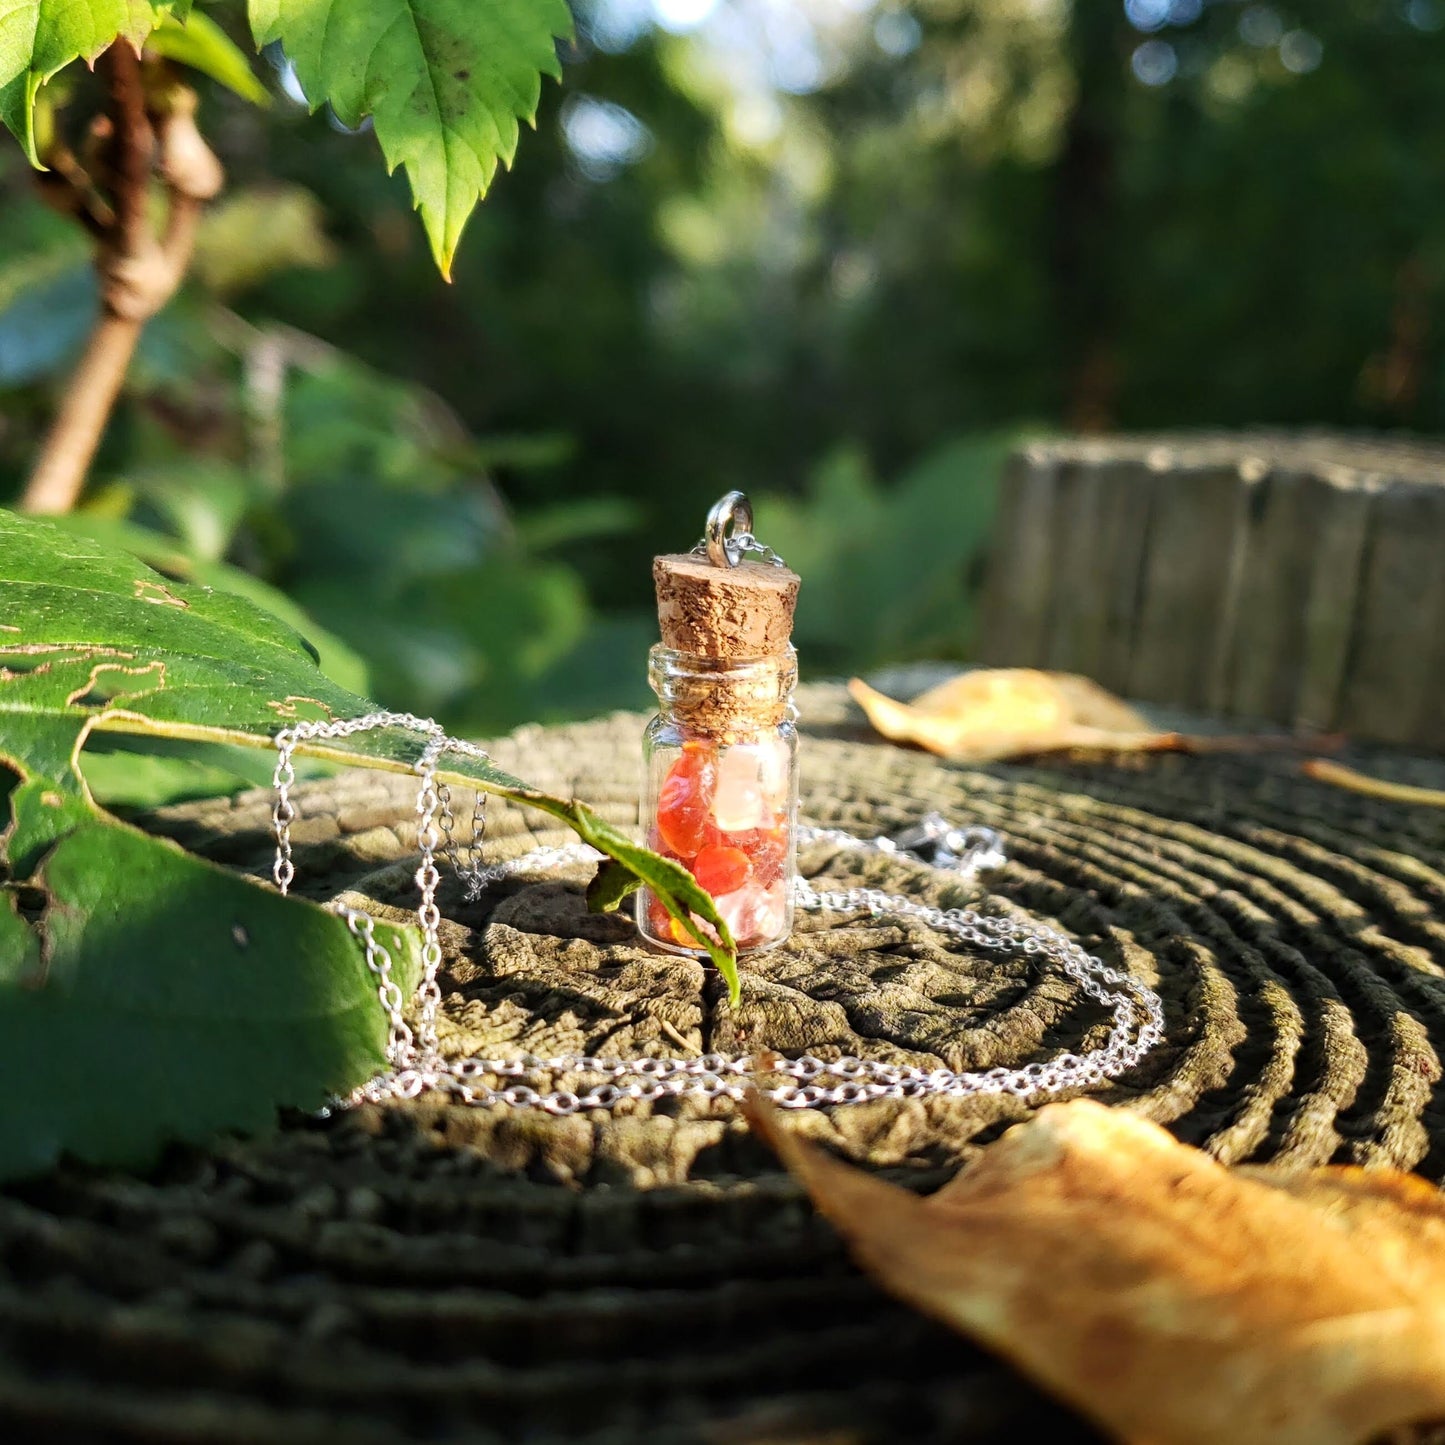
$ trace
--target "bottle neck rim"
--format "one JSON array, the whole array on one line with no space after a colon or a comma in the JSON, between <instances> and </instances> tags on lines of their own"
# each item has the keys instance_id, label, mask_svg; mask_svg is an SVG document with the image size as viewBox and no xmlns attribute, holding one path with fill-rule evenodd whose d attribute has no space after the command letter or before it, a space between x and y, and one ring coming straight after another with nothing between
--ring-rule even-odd
<instances>
[{"instance_id":1,"label":"bottle neck rim","mask_svg":"<svg viewBox=\"0 0 1445 1445\"><path fill-rule=\"evenodd\" d=\"M783 652L755 657L721 659L671 648L660 642L652 646L649 653L649 672L689 673L723 682L734 680L748 681L776 676L791 686L795 684L797 669L797 651L790 643Z\"/></svg>"},{"instance_id":2,"label":"bottle neck rim","mask_svg":"<svg viewBox=\"0 0 1445 1445\"><path fill-rule=\"evenodd\" d=\"M680 651L658 643L649 652L649 681L657 697L661 714L711 736L776 726L790 720L793 714L792 697L798 676L796 651L790 644L784 652L758 658L718 659Z\"/></svg>"}]
</instances>

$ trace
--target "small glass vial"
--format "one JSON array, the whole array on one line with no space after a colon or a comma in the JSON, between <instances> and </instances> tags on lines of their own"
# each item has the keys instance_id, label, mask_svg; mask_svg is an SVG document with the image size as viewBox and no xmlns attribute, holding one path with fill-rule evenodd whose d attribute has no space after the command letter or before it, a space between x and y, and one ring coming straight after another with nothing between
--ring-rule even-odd
<instances>
[{"instance_id":1,"label":"small glass vial","mask_svg":"<svg viewBox=\"0 0 1445 1445\"><path fill-rule=\"evenodd\" d=\"M797 735L791 699L797 676L796 652L742 661L718 661L658 645L650 653L649 679L659 698L659 711L644 733L645 783L643 801L648 847L682 864L711 895L742 953L769 948L785 940L792 928L798 769ZM646 887L638 891L638 929L653 944L672 951L699 952L696 942Z\"/></svg>"},{"instance_id":2,"label":"small glass vial","mask_svg":"<svg viewBox=\"0 0 1445 1445\"><path fill-rule=\"evenodd\" d=\"M788 938L793 920L798 779L798 746L793 699L798 659L789 639L800 579L751 536L752 512L742 493L728 493L709 514L705 543L694 553L658 557L653 561L662 641L650 651L649 678L660 705L644 736L643 825L648 846L686 867L714 901L742 953L769 948ZM674 952L702 953L695 939L645 886L637 894L637 927L647 941ZM704 933L710 926L693 917Z\"/></svg>"}]
</instances>

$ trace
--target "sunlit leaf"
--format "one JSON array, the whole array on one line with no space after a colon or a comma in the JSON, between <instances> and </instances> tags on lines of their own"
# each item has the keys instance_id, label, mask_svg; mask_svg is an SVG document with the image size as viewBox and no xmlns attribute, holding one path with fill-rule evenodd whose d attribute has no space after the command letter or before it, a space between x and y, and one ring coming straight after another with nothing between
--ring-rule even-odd
<instances>
[{"instance_id":1,"label":"sunlit leaf","mask_svg":"<svg viewBox=\"0 0 1445 1445\"><path fill-rule=\"evenodd\" d=\"M1178 735L1155 730L1139 713L1090 680L1075 675L1024 669L977 669L948 680L908 704L895 701L854 678L848 688L875 728L890 740L914 742L955 761L986 761L1074 747L1132 751L1179 746Z\"/></svg>"},{"instance_id":2,"label":"sunlit leaf","mask_svg":"<svg viewBox=\"0 0 1445 1445\"><path fill-rule=\"evenodd\" d=\"M26 1077L41 1075L43 1059L82 1057L111 1083L103 1106L90 1108L90 1073L57 1086L42 1107L13 1090L0 1103L0 1176L41 1167L65 1148L92 1160L141 1160L169 1137L195 1138L222 1127L253 1128L273 1116L276 1104L314 1105L326 1090L351 1087L380 1064L381 1017L362 955L339 919L297 898L286 899L135 831L98 810L85 784L83 746L93 731L268 749L277 730L300 717L354 718L372 705L319 671L314 650L293 629L246 599L164 577L125 553L43 522L0 512L0 761L20 779L10 794L11 822L0 841L11 878L44 900L34 922L17 914L13 883L0 913L0 1051ZM549 813L644 880L680 918L695 913L713 923L727 943L709 949L736 997L735 951L712 902L685 870L637 845L578 801L545 795L484 759L447 757L438 777L506 796ZM301 748L327 760L412 773L420 739L400 728ZM406 971L416 938L407 930L387 935Z\"/></svg>"},{"instance_id":3,"label":"sunlit leaf","mask_svg":"<svg viewBox=\"0 0 1445 1445\"><path fill-rule=\"evenodd\" d=\"M849 692L880 734L896 742L915 743L955 762L987 762L1071 749L1121 753L1150 751L1221 752L1316 749L1338 746L1340 738L1324 735L1292 735L1277 731L1234 735L1185 733L1155 729L1142 714L1088 678L1073 674L1021 668L972 669L931 688L909 703L897 702L856 677L848 682Z\"/></svg>"},{"instance_id":4,"label":"sunlit leaf","mask_svg":"<svg viewBox=\"0 0 1445 1445\"><path fill-rule=\"evenodd\" d=\"M541 75L561 76L555 40L571 34L572 22L565 0L248 0L257 45L281 42L313 107L328 101L345 124L355 127L370 115L389 167L405 167L438 265L447 276L465 221L490 184L499 160L510 165L517 146L520 120L533 120L539 100Z\"/></svg>"},{"instance_id":5,"label":"sunlit leaf","mask_svg":"<svg viewBox=\"0 0 1445 1445\"><path fill-rule=\"evenodd\" d=\"M314 650L318 667L330 680L357 693L368 686L367 666L356 652L321 626L283 593L242 570L195 554L174 539L135 525L82 511L53 519L53 525L78 536L86 537L130 554L162 573L167 578L215 589L249 601L294 629ZM203 471L202 478L214 481Z\"/></svg>"},{"instance_id":6,"label":"sunlit leaf","mask_svg":"<svg viewBox=\"0 0 1445 1445\"><path fill-rule=\"evenodd\" d=\"M249 59L219 26L203 12L196 12L181 22L179 18L165 17L148 37L145 43L151 51L206 75L253 104L264 106L271 104L271 97L253 70Z\"/></svg>"},{"instance_id":7,"label":"sunlit leaf","mask_svg":"<svg viewBox=\"0 0 1445 1445\"><path fill-rule=\"evenodd\" d=\"M168 0L10 0L0 8L0 119L20 141L33 165L40 166L34 124L34 104L38 88L65 66L78 59L91 62L121 35L138 45L172 7Z\"/></svg>"},{"instance_id":8,"label":"sunlit leaf","mask_svg":"<svg viewBox=\"0 0 1445 1445\"><path fill-rule=\"evenodd\" d=\"M167 21L180 7L175 0L125 0L127 19L120 32L120 37L128 41L138 52L156 28Z\"/></svg>"}]
</instances>

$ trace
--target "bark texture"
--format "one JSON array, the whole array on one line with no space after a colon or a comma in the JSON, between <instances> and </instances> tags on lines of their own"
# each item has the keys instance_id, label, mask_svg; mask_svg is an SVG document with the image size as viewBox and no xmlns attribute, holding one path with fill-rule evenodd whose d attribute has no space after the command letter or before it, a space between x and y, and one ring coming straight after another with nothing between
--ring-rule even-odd
<instances>
[{"instance_id":1,"label":"bark texture","mask_svg":"<svg viewBox=\"0 0 1445 1445\"><path fill-rule=\"evenodd\" d=\"M1127 697L1437 750L1445 737L1445 448L1413 442L1330 435L1144 436L1029 446L1015 457L1006 475L979 636L980 661L1078 671Z\"/></svg>"},{"instance_id":2,"label":"bark texture","mask_svg":"<svg viewBox=\"0 0 1445 1445\"><path fill-rule=\"evenodd\" d=\"M898 1442L1088 1441L1096 1437L978 1350L884 1298L850 1267L836 1239L729 1110L681 1103L616 1118L548 1119L419 1103L320 1122L294 1120L274 1138L176 1154L148 1178L68 1170L0 1196L0 1435L73 1441L346 1442ZM1225 1160L1386 1163L1444 1175L1445 812L1346 794L1301 776L1291 758L1157 755L965 769L866 740L840 689L805 689L804 812L813 819L876 833L934 808L1001 828L1013 854L980 905L1046 917L1160 989L1169 1036L1135 1074L1097 1094L1155 1119ZM693 962L644 952L621 921L585 914L581 875L513 882L472 906L449 878L443 889L447 1045L523 1044L534 1051L848 1050L957 1065L1021 1062L1097 1042L1106 1021L1065 979L1017 960L947 952L926 930L882 919L806 919L789 947L745 961L743 1008L729 1017L716 978ZM312 896L361 895L401 916L412 906L412 783L359 772L296 791L298 883ZM795 1126L921 1189L938 1183L1028 1110L1018 1100L880 1103L794 1116ZM572 788L618 822L636 822L637 718L518 733L495 748L499 761L552 788ZM258 873L269 868L268 794L170 810L154 823L192 848ZM957 903L959 890L904 862L809 851L806 869ZM491 856L561 838L546 822L492 801ZM1440 786L1445 765L1378 751L1350 759L1404 780Z\"/></svg>"}]
</instances>

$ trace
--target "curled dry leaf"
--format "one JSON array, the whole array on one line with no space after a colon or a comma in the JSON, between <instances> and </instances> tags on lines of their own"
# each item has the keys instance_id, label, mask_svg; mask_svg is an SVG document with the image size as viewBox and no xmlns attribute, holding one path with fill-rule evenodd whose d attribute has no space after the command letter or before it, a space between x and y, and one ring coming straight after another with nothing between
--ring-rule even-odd
<instances>
[{"instance_id":1,"label":"curled dry leaf","mask_svg":"<svg viewBox=\"0 0 1445 1445\"><path fill-rule=\"evenodd\" d=\"M1074 747L1132 751L1174 748L1183 745L1179 735L1151 728L1146 719L1108 691L1083 676L1026 669L980 669L964 673L923 693L910 705L891 700L855 677L848 688L875 728L891 741L914 742L954 761L983 762Z\"/></svg>"},{"instance_id":2,"label":"curled dry leaf","mask_svg":"<svg viewBox=\"0 0 1445 1445\"><path fill-rule=\"evenodd\" d=\"M1332 1168L1291 1175L1265 1169L1230 1170L1137 1116L1084 1100L1050 1106L1010 1131L940 1192L924 1199L826 1155L784 1127L776 1111L758 1099L748 1115L849 1243L860 1264L886 1289L996 1351L1123 1441L1169 1445L1356 1445L1395 1427L1445 1418L1445 1199L1414 1175Z\"/></svg>"}]
</instances>

